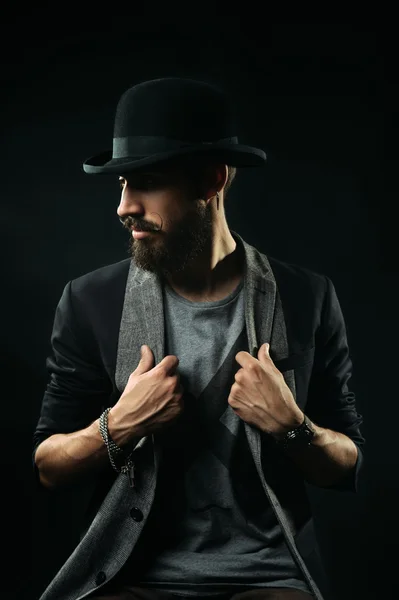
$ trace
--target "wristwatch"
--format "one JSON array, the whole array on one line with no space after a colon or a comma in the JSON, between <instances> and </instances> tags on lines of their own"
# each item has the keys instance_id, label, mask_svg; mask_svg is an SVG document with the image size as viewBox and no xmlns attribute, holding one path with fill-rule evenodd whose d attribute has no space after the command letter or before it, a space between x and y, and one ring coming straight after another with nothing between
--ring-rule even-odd
<instances>
[{"instance_id":1,"label":"wristwatch","mask_svg":"<svg viewBox=\"0 0 399 600\"><path fill-rule=\"evenodd\" d=\"M287 432L283 437L278 438L274 438L276 445L283 450L298 449L311 445L311 441L316 433L314 428L311 422L305 414L304 416L304 420L302 424L296 428Z\"/></svg>"}]
</instances>

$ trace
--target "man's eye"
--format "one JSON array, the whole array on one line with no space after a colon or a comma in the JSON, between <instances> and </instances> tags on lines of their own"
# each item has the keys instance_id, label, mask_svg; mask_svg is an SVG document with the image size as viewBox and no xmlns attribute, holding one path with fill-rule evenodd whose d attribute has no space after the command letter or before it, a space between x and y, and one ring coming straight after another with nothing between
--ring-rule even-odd
<instances>
[{"instance_id":1,"label":"man's eye","mask_svg":"<svg viewBox=\"0 0 399 600\"><path fill-rule=\"evenodd\" d=\"M145 175L141 177L138 177L134 184L138 189L147 189L156 187L157 183L157 181L156 177L148 175L146 177Z\"/></svg>"},{"instance_id":2,"label":"man's eye","mask_svg":"<svg viewBox=\"0 0 399 600\"><path fill-rule=\"evenodd\" d=\"M159 183L156 177L151 175L146 175L148 176L142 175L144 176L137 177L130 182L130 187L143 190L148 189L155 188ZM126 180L119 180L120 189L123 189L125 186Z\"/></svg>"}]
</instances>

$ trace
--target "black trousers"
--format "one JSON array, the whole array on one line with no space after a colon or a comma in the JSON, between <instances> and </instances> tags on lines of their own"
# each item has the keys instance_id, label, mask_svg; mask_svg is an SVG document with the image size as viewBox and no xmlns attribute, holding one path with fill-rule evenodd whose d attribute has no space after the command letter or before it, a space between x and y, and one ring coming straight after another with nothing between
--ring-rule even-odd
<instances>
[{"instance_id":1,"label":"black trousers","mask_svg":"<svg viewBox=\"0 0 399 600\"><path fill-rule=\"evenodd\" d=\"M214 597L202 596L188 597L194 600L287 600L308 600L315 597L312 594L299 590L291 588L255 588L242 592L230 594L221 594ZM101 590L97 593L88 597L91 600L176 600L180 597L180 600L187 600L182 596L176 595L147 588L124 585L120 591L107 591L105 587L102 595Z\"/></svg>"}]
</instances>

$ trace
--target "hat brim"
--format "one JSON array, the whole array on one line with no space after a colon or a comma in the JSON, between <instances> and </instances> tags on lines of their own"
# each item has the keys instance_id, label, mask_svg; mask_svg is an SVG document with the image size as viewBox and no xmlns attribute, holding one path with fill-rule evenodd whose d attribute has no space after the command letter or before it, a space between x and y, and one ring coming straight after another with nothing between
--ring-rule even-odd
<instances>
[{"instance_id":1,"label":"hat brim","mask_svg":"<svg viewBox=\"0 0 399 600\"><path fill-rule=\"evenodd\" d=\"M224 146L222 144L209 147L190 146L149 156L143 157L112 158L112 151L110 150L93 156L84 161L83 166L83 170L88 174L106 174L128 172L138 170L155 164L162 163L175 158L189 156L207 156L216 158L221 161L230 166L237 167L255 167L264 166L267 159L264 151L254 147L238 144Z\"/></svg>"}]
</instances>

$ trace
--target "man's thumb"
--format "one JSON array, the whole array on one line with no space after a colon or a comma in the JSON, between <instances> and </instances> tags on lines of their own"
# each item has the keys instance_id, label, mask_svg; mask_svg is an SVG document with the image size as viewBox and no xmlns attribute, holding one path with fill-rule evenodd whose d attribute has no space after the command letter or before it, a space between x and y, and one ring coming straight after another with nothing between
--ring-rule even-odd
<instances>
[{"instance_id":1,"label":"man's thumb","mask_svg":"<svg viewBox=\"0 0 399 600\"><path fill-rule=\"evenodd\" d=\"M265 343L259 348L258 355L258 360L264 359L268 357L269 359L270 357L269 351L270 345L269 343Z\"/></svg>"},{"instance_id":2,"label":"man's thumb","mask_svg":"<svg viewBox=\"0 0 399 600\"><path fill-rule=\"evenodd\" d=\"M145 373L153 367L154 357L152 352L150 348L146 345L142 345L140 351L141 349L141 358L139 363L135 371L136 375L137 374Z\"/></svg>"}]
</instances>

